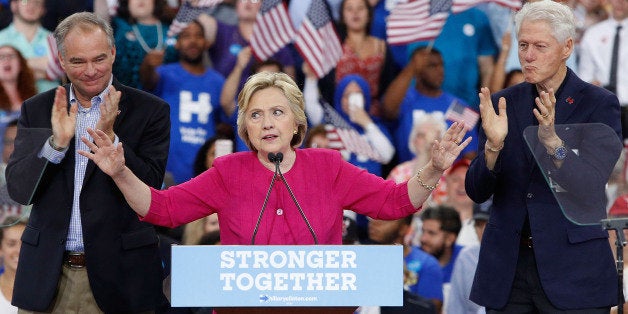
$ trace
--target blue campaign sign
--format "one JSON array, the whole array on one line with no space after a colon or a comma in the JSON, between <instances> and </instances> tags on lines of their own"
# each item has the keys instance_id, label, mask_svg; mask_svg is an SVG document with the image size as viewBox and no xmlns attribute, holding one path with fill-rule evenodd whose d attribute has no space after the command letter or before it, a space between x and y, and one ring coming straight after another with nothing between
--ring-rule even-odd
<instances>
[{"instance_id":1,"label":"blue campaign sign","mask_svg":"<svg viewBox=\"0 0 628 314\"><path fill-rule=\"evenodd\" d=\"M218 246L172 246L171 297L172 307L231 307L334 306L403 306L403 247L399 245L360 245L252 246Z\"/></svg>"}]
</instances>

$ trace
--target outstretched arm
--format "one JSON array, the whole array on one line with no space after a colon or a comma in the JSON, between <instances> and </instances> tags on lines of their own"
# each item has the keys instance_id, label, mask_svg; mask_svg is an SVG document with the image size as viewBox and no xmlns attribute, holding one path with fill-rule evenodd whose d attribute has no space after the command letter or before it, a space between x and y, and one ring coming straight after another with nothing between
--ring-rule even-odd
<instances>
[{"instance_id":1,"label":"outstretched arm","mask_svg":"<svg viewBox=\"0 0 628 314\"><path fill-rule=\"evenodd\" d=\"M115 146L108 135L104 132L100 130L93 130L88 128L88 132L95 142L90 142L85 136L81 140L89 147L90 151L83 151L79 150L78 153L92 160L99 168L113 179L115 183L122 192L126 200L130 206L140 216L146 216L150 207L151 199L150 187L140 180L125 164L124 153L122 143Z\"/></svg>"}]
</instances>

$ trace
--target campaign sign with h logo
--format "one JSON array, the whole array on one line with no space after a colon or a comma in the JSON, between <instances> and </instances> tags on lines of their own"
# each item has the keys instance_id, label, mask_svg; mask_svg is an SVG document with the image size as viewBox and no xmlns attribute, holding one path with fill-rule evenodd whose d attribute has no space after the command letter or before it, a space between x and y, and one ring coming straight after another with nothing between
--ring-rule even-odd
<instances>
[{"instance_id":1,"label":"campaign sign with h logo","mask_svg":"<svg viewBox=\"0 0 628 314\"><path fill-rule=\"evenodd\" d=\"M172 286L171 295L172 307L277 307L288 306L292 307L351 306L403 306L403 247L399 245L358 245L248 246L172 246Z\"/></svg>"}]
</instances>

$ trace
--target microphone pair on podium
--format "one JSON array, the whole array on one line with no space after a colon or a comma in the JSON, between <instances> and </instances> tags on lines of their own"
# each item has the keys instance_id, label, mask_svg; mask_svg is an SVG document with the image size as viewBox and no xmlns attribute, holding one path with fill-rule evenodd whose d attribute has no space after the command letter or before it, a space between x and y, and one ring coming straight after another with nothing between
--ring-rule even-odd
<instances>
[{"instance_id":1,"label":"microphone pair on podium","mask_svg":"<svg viewBox=\"0 0 628 314\"><path fill-rule=\"evenodd\" d=\"M280 168L280 164L283 160L283 153L280 152L276 153L268 153L268 159L275 164L276 168L275 172L273 176L268 190L261 210L256 224L253 233L251 241L251 245L255 245L255 238L257 233L265 210L275 181L278 175L281 178L298 210L306 224L314 240L314 244L318 244L318 240L312 227L304 212L297 201L295 196L290 187L286 181Z\"/></svg>"}]
</instances>

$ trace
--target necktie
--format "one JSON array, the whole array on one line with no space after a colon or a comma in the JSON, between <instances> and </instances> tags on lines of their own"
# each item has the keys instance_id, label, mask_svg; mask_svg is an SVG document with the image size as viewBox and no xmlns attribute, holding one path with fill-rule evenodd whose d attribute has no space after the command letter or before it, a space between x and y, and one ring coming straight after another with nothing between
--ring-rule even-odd
<instances>
[{"instance_id":1,"label":"necktie","mask_svg":"<svg viewBox=\"0 0 628 314\"><path fill-rule=\"evenodd\" d=\"M618 59L619 51L620 39L619 35L623 25L618 25L616 28L616 32L614 37L614 41L612 50L609 81L607 89L616 94L617 81L617 77Z\"/></svg>"}]
</instances>

